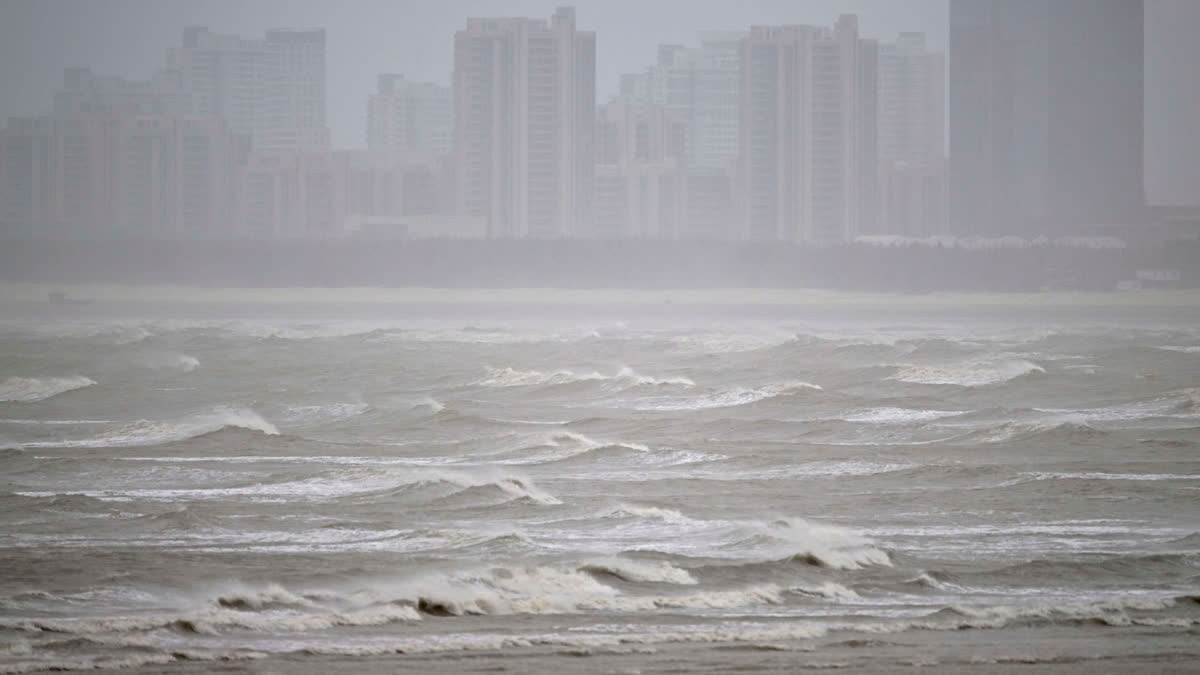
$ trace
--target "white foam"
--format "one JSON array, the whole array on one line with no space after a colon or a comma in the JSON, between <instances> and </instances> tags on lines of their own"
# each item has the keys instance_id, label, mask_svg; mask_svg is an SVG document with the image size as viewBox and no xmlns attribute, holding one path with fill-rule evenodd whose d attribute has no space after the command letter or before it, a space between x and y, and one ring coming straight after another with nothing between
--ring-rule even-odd
<instances>
[{"instance_id":1,"label":"white foam","mask_svg":"<svg viewBox=\"0 0 1200 675\"><path fill-rule=\"evenodd\" d=\"M605 382L615 382L627 386L672 386L691 387L696 385L691 379L682 376L661 378L641 374L626 366L622 366L614 375L607 375L596 371L588 372L580 372L564 369L547 372L535 370L518 370L511 367L488 369L488 376L475 382L476 385L491 387L508 387L556 384L565 384L590 381Z\"/></svg>"},{"instance_id":2,"label":"white foam","mask_svg":"<svg viewBox=\"0 0 1200 675\"><path fill-rule=\"evenodd\" d=\"M519 456L497 460L497 464L538 464L563 460L603 448L621 448L641 453L651 452L649 447L638 443L622 441L599 441L580 433L564 430L545 435L536 441L534 446L517 451Z\"/></svg>"},{"instance_id":3,"label":"white foam","mask_svg":"<svg viewBox=\"0 0 1200 675\"><path fill-rule=\"evenodd\" d=\"M452 494L473 488L494 487L513 499L526 499L542 505L555 505L563 503L553 495L538 488L530 479L511 473L485 472L460 472L420 469L406 466L402 468L386 467L342 468L331 473L301 480L249 485L203 487L199 488L122 488L58 491L28 491L16 493L26 496L43 497L64 494L77 494L110 501L146 500L157 501L187 501L247 498L258 501L282 501L299 499L313 501L324 501L352 495L386 491L413 485L444 483L454 488Z\"/></svg>"},{"instance_id":4,"label":"white foam","mask_svg":"<svg viewBox=\"0 0 1200 675\"><path fill-rule=\"evenodd\" d=\"M141 362L147 367L159 370L172 370L182 372L192 372L198 368L200 364L198 359L187 354L171 352L158 352L143 356Z\"/></svg>"},{"instance_id":5,"label":"white foam","mask_svg":"<svg viewBox=\"0 0 1200 675\"><path fill-rule=\"evenodd\" d=\"M657 561L658 564L617 558L611 558L588 562L579 569L583 571L595 573L608 574L630 582L649 583L661 583L683 585L697 585L697 581L688 571L672 566L666 561Z\"/></svg>"},{"instance_id":6,"label":"white foam","mask_svg":"<svg viewBox=\"0 0 1200 675\"><path fill-rule=\"evenodd\" d=\"M441 402L431 397L426 397L412 403L411 408L415 410L427 410L432 413L437 413L442 411L445 409L445 405Z\"/></svg>"},{"instance_id":7,"label":"white foam","mask_svg":"<svg viewBox=\"0 0 1200 675\"><path fill-rule=\"evenodd\" d=\"M974 387L1003 383L1026 375L1045 373L1045 369L1029 360L1013 358L968 361L951 365L939 366L904 364L899 366L900 370L888 379L912 383L938 385L952 385L966 387Z\"/></svg>"},{"instance_id":8,"label":"white foam","mask_svg":"<svg viewBox=\"0 0 1200 675\"><path fill-rule=\"evenodd\" d=\"M478 386L502 387L528 386L550 384L563 384L582 381L592 381L611 379L597 372L587 373L579 373L568 370L561 370L550 372L545 372L534 370L517 370L510 367L488 369L488 376L476 382Z\"/></svg>"},{"instance_id":9,"label":"white foam","mask_svg":"<svg viewBox=\"0 0 1200 675\"><path fill-rule=\"evenodd\" d=\"M915 409L891 407L881 407L863 409L852 412L841 418L846 421L875 424L898 424L927 421L966 414L967 411L950 411Z\"/></svg>"},{"instance_id":10,"label":"white foam","mask_svg":"<svg viewBox=\"0 0 1200 675\"><path fill-rule=\"evenodd\" d=\"M72 375L73 376L40 378L8 377L0 380L0 402L34 402L44 400L66 392L96 385L96 381L84 376Z\"/></svg>"},{"instance_id":11,"label":"white foam","mask_svg":"<svg viewBox=\"0 0 1200 675\"><path fill-rule=\"evenodd\" d=\"M646 611L658 609L722 609L767 604L780 604L782 590L770 584L729 590L659 595L629 595L599 581L588 572L545 566L515 568L497 568L423 577L381 591L394 602L402 600L427 610L455 615L486 614L560 614L599 611ZM641 565L621 567L622 571L632 576L643 574L653 583L684 583L686 571Z\"/></svg>"},{"instance_id":12,"label":"white foam","mask_svg":"<svg viewBox=\"0 0 1200 675\"><path fill-rule=\"evenodd\" d=\"M629 518L628 517L638 518L657 519L669 522L682 522L689 519L677 510L651 506L644 506L626 503L617 506L603 513L603 517Z\"/></svg>"},{"instance_id":13,"label":"white foam","mask_svg":"<svg viewBox=\"0 0 1200 675\"><path fill-rule=\"evenodd\" d=\"M675 411L680 410L698 410L742 406L772 398L790 395L805 391L823 391L820 385L802 381L790 381L770 384L756 388L741 387L696 398L680 399L656 400L638 405L636 409L643 410Z\"/></svg>"},{"instance_id":14,"label":"white foam","mask_svg":"<svg viewBox=\"0 0 1200 675\"><path fill-rule=\"evenodd\" d=\"M1176 480L1200 480L1200 474L1149 474L1127 473L1087 472L1036 472L1020 474L1033 480L1103 480L1126 481L1153 481Z\"/></svg>"},{"instance_id":15,"label":"white foam","mask_svg":"<svg viewBox=\"0 0 1200 675\"><path fill-rule=\"evenodd\" d=\"M218 408L213 411L167 421L142 420L130 423L90 439L63 441L28 443L25 447L110 447L152 445L181 441L217 431L229 427L237 427L261 432L268 435L279 435L278 429L253 410L241 408Z\"/></svg>"},{"instance_id":16,"label":"white foam","mask_svg":"<svg viewBox=\"0 0 1200 675\"><path fill-rule=\"evenodd\" d=\"M851 570L871 566L891 566L890 558L886 552L878 548L868 539L847 529L831 525L815 523L798 518L783 518L767 524L753 522L749 524L750 531L757 531L758 535L766 537L763 547L768 555L792 556L798 559L805 559L826 567Z\"/></svg>"},{"instance_id":17,"label":"white foam","mask_svg":"<svg viewBox=\"0 0 1200 675\"><path fill-rule=\"evenodd\" d=\"M302 425L334 422L349 419L367 412L371 408L367 403L359 401L316 405L301 405L287 406L280 422Z\"/></svg>"}]
</instances>

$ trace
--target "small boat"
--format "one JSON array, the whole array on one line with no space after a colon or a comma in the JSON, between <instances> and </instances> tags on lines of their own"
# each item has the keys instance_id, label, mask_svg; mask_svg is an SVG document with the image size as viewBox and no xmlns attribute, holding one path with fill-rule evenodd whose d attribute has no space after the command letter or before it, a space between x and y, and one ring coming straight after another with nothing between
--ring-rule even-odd
<instances>
[{"instance_id":1,"label":"small boat","mask_svg":"<svg viewBox=\"0 0 1200 675\"><path fill-rule=\"evenodd\" d=\"M51 292L48 297L50 304L57 305L89 305L95 301L91 298L72 298L61 292Z\"/></svg>"}]
</instances>

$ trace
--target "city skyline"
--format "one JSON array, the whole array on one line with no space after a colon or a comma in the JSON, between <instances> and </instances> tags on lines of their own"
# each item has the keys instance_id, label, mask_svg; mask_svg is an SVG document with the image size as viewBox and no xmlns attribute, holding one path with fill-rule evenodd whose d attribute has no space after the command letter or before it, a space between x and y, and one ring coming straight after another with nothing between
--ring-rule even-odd
<instances>
[{"instance_id":1,"label":"city skyline","mask_svg":"<svg viewBox=\"0 0 1200 675\"><path fill-rule=\"evenodd\" d=\"M209 237L338 237L366 231L390 237L587 238L693 238L818 243L852 242L862 237L1105 235L1105 229L1147 222L1143 160L1146 81L1145 0L1038 1L950 0L950 53L938 52L921 31L902 31L881 40L863 34L859 14L840 14L831 24L752 24L743 30L702 31L686 44L659 43L654 61L620 76L618 93L598 101L598 33L569 6L556 7L550 17L468 16L453 35L452 85L413 79L401 72L378 73L375 90L359 99L366 141L349 148L335 144L329 126L329 31L325 28L274 28L252 35L223 33L207 26L186 26L147 80L132 79L79 66L65 68L49 114L11 118L0 136L2 223L11 233Z\"/></svg>"},{"instance_id":2,"label":"city skyline","mask_svg":"<svg viewBox=\"0 0 1200 675\"><path fill-rule=\"evenodd\" d=\"M360 12L345 12L325 3L270 0L242 3L129 0L91 4L74 0L7 0L4 4L5 21L0 27L0 80L5 86L0 101L0 120L46 113L52 106L53 89L67 67L87 66L98 75L150 80L186 26L205 26L218 33L257 35L281 26L324 27L329 37L329 125L334 148L365 148L368 122L361 102L375 89L378 75L397 72L414 81L429 81L449 86L452 68L452 35L468 17L497 15L494 3L472 0L436 5L360 0ZM948 0L916 0L902 3L883 0L821 0L799 3L782 0L760 0L734 5L703 5L703 11L673 12L676 2L585 2L577 3L580 20L597 32L597 99L602 103L619 91L621 75L640 72L653 63L660 44L697 45L701 31L747 30L751 25L830 25L840 13L858 13L863 37L888 40L903 32L924 32L930 51L948 53ZM1200 5L1186 0L1146 0L1146 193L1150 204L1200 204L1193 187L1200 182L1200 166L1188 160L1200 152L1200 134L1192 133L1200 104L1200 89L1175 86L1200 59L1200 45L1187 37L1200 19ZM548 16L559 3L552 0L519 0L503 5L509 16ZM631 25L623 19L632 11L643 20Z\"/></svg>"},{"instance_id":3,"label":"city skyline","mask_svg":"<svg viewBox=\"0 0 1200 675\"><path fill-rule=\"evenodd\" d=\"M362 104L377 87L377 76L387 73L403 74L409 81L452 85L454 34L472 17L549 17L559 5L575 5L580 25L597 33L597 101L603 103L619 92L621 75L640 72L655 63L660 44L697 45L699 32L749 29L750 25L830 25L843 13L857 13L864 37L891 39L904 30L926 32L932 49L946 51L946 0L911 0L902 4L886 0L753 0L679 10L684 5L677 1L517 0L502 3L468 0L438 4L360 0L352 4L358 11L318 1L259 0L247 3L129 0L93 4L75 0L5 0L9 20L0 25L0 76L5 86L0 102L0 120L48 112L54 88L67 67L87 66L98 75L147 80L165 65L166 56L188 26L204 26L214 33L253 37L278 28L324 28L327 36L329 123L335 148L365 148L368 127Z\"/></svg>"}]
</instances>

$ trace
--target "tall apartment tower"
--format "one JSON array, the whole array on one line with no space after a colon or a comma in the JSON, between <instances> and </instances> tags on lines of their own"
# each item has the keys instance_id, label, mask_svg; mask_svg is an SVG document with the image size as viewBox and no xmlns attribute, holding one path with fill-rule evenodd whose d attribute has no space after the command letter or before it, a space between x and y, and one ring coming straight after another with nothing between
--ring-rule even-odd
<instances>
[{"instance_id":1,"label":"tall apartment tower","mask_svg":"<svg viewBox=\"0 0 1200 675\"><path fill-rule=\"evenodd\" d=\"M901 33L896 41L879 44L878 146L880 162L927 166L939 161L945 154L945 57L941 54L927 51L924 33Z\"/></svg>"},{"instance_id":2,"label":"tall apartment tower","mask_svg":"<svg viewBox=\"0 0 1200 675\"><path fill-rule=\"evenodd\" d=\"M217 115L227 120L234 133L251 137L254 150L316 147L326 147L329 143L329 131L326 122L325 30L272 30L262 39L249 39L237 36L216 34L203 27L185 28L182 45L169 51L169 70L178 74L180 88L190 95L192 115Z\"/></svg>"},{"instance_id":3,"label":"tall apartment tower","mask_svg":"<svg viewBox=\"0 0 1200 675\"><path fill-rule=\"evenodd\" d=\"M754 26L742 44L738 189L745 238L756 240L828 242L846 241L857 234L861 222L873 219L875 155L877 44L859 39L856 16L843 15L831 29L806 26Z\"/></svg>"},{"instance_id":4,"label":"tall apartment tower","mask_svg":"<svg viewBox=\"0 0 1200 675\"><path fill-rule=\"evenodd\" d=\"M11 119L0 135L0 228L37 235L91 237L117 234L195 238L230 235L233 221L233 181L238 152L236 141L221 119L210 116L144 115L104 112L88 112L75 114Z\"/></svg>"},{"instance_id":5,"label":"tall apartment tower","mask_svg":"<svg viewBox=\"0 0 1200 675\"><path fill-rule=\"evenodd\" d=\"M451 89L438 84L412 82L397 74L381 74L378 79L378 91L368 97L368 113L367 148L374 151L398 151L421 150L442 154L452 150L453 111Z\"/></svg>"},{"instance_id":6,"label":"tall apartment tower","mask_svg":"<svg viewBox=\"0 0 1200 675\"><path fill-rule=\"evenodd\" d=\"M1143 165L1143 110L1144 8L1142 0L952 0L950 6L950 226L957 234L1032 235L1077 231L1081 226L1135 222L1144 208Z\"/></svg>"},{"instance_id":7,"label":"tall apartment tower","mask_svg":"<svg viewBox=\"0 0 1200 675\"><path fill-rule=\"evenodd\" d=\"M747 33L740 31L708 31L700 33L700 46L661 45L658 50L657 63L643 73L622 76L622 96L632 101L661 106L687 125L686 145L688 166L714 168L723 167L734 161L738 152L738 101L741 41Z\"/></svg>"},{"instance_id":8,"label":"tall apartment tower","mask_svg":"<svg viewBox=\"0 0 1200 675\"><path fill-rule=\"evenodd\" d=\"M147 115L184 114L192 108L190 94L180 88L178 74L169 70L156 73L151 80L127 80L121 77L96 75L87 67L71 67L64 70L62 87L54 92L54 114L60 117L104 111Z\"/></svg>"},{"instance_id":9,"label":"tall apartment tower","mask_svg":"<svg viewBox=\"0 0 1200 675\"><path fill-rule=\"evenodd\" d=\"M594 175L593 142L595 111L595 34L576 30L574 8L559 8L549 21L520 18L473 18L455 35L454 130L459 206L463 215L484 220L492 237L561 237L586 231L590 216L589 200Z\"/></svg>"},{"instance_id":10,"label":"tall apartment tower","mask_svg":"<svg viewBox=\"0 0 1200 675\"><path fill-rule=\"evenodd\" d=\"M924 33L901 33L896 41L881 44L879 48L878 115L878 140L880 199L880 211L876 233L913 236L926 236L943 233L945 224L945 55L927 51Z\"/></svg>"},{"instance_id":11,"label":"tall apartment tower","mask_svg":"<svg viewBox=\"0 0 1200 675\"><path fill-rule=\"evenodd\" d=\"M326 115L327 88L326 83L326 34L324 29L273 29L266 32L265 41L268 49L281 55L281 83L282 123L277 130L268 131L261 145L286 148L303 147L326 147L330 144Z\"/></svg>"}]
</instances>

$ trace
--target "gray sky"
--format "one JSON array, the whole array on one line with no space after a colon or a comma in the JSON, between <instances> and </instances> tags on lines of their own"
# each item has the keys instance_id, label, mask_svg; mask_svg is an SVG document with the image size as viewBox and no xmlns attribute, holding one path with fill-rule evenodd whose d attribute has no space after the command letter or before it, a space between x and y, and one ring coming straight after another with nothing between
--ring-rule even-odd
<instances>
[{"instance_id":1,"label":"gray sky","mask_svg":"<svg viewBox=\"0 0 1200 675\"><path fill-rule=\"evenodd\" d=\"M660 0L449 0L31 0L0 0L0 118L46 112L65 66L86 65L103 74L146 77L165 63L166 50L179 42L184 25L206 25L221 32L260 36L268 27L315 26L328 28L329 121L337 147L359 147L365 144L365 99L380 72L402 72L411 78L448 83L452 66L452 37L468 16L549 16L557 4L575 4L580 28L598 31L598 96L604 101L616 88L620 73L639 71L653 62L658 43L693 43L698 30L744 28L752 24L802 23L828 25L841 13L858 13L864 36L888 39L901 31L925 31L933 49L946 50L948 0L728 0L714 1ZM1147 0L1147 186L1151 202L1200 203L1200 41L1193 39L1200 24L1200 0Z\"/></svg>"}]
</instances>

